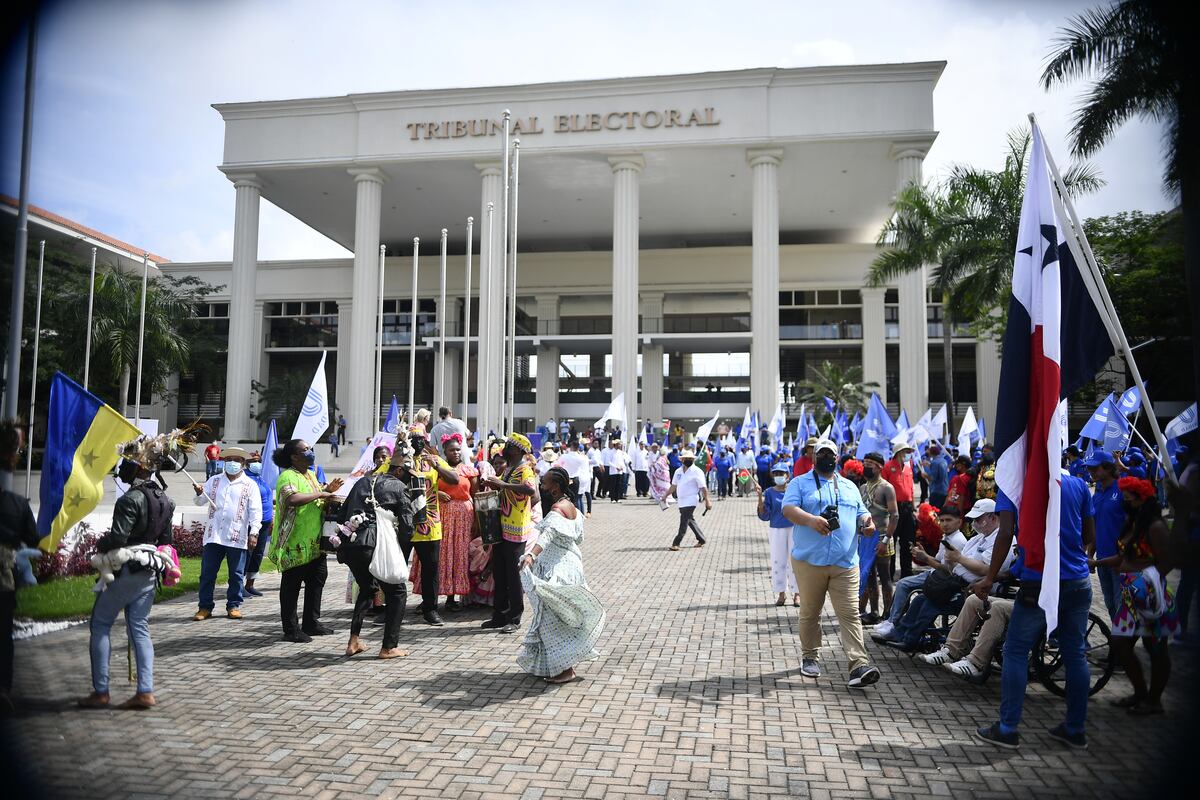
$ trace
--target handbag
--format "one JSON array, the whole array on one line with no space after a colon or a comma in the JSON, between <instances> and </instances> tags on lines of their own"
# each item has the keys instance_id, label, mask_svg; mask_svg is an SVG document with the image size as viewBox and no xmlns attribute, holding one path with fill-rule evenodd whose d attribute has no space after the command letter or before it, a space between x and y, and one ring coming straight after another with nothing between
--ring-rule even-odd
<instances>
[{"instance_id":1,"label":"handbag","mask_svg":"<svg viewBox=\"0 0 1200 800\"><path fill-rule=\"evenodd\" d=\"M376 543L369 566L369 573L382 583L395 585L402 584L407 580L410 569L397 538L395 514L379 505L375 498L375 481L371 482L371 497L375 513Z\"/></svg>"},{"instance_id":2,"label":"handbag","mask_svg":"<svg viewBox=\"0 0 1200 800\"><path fill-rule=\"evenodd\" d=\"M938 606L945 606L968 585L966 580L953 573L939 569L933 569L922 586L922 591L928 601Z\"/></svg>"}]
</instances>

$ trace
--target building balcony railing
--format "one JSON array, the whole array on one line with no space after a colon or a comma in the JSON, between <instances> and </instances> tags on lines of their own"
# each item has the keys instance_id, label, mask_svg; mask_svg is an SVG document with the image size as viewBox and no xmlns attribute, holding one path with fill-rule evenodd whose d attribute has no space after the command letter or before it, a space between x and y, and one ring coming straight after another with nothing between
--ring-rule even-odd
<instances>
[{"instance_id":1,"label":"building balcony railing","mask_svg":"<svg viewBox=\"0 0 1200 800\"><path fill-rule=\"evenodd\" d=\"M824 340L861 339L863 325L856 323L841 322L809 325L780 325L780 340Z\"/></svg>"}]
</instances>

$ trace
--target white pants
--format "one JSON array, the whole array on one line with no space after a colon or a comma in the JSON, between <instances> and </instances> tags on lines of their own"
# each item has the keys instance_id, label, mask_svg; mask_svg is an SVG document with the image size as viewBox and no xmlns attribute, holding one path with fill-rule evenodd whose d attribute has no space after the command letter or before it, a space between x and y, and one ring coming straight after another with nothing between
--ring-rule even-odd
<instances>
[{"instance_id":1,"label":"white pants","mask_svg":"<svg viewBox=\"0 0 1200 800\"><path fill-rule=\"evenodd\" d=\"M790 563L791 535L792 528L768 528L768 534L770 553L771 574L773 591L797 593L797 586L796 579Z\"/></svg>"}]
</instances>

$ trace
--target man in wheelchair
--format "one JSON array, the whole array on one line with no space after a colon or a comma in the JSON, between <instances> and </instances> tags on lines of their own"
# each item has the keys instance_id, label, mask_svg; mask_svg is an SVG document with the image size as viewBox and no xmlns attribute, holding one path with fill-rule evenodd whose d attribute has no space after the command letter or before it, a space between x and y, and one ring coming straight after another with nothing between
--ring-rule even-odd
<instances>
[{"instance_id":1,"label":"man in wheelchair","mask_svg":"<svg viewBox=\"0 0 1200 800\"><path fill-rule=\"evenodd\" d=\"M983 678L997 647L1003 643L1004 636L1014 605L1015 589L1008 590L1014 579L1010 572L1006 571L997 576L997 587L1002 595L982 598L973 593L968 593L944 643L937 651L920 656L921 660L930 665L941 666L953 674L969 680Z\"/></svg>"},{"instance_id":2,"label":"man in wheelchair","mask_svg":"<svg viewBox=\"0 0 1200 800\"><path fill-rule=\"evenodd\" d=\"M967 516L975 534L960 550L947 543L944 563L914 547L914 559L932 567L918 594L914 595L899 622L890 634L879 639L885 644L910 653L918 651L927 628L940 615L958 612L963 604L967 586L988 574L999 526L994 500L982 499L975 503Z\"/></svg>"}]
</instances>

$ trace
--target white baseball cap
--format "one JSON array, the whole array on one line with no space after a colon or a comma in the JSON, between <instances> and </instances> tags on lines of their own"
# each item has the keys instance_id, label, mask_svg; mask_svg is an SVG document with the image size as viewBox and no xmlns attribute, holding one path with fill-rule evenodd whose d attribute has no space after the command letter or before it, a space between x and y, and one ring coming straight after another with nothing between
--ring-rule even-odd
<instances>
[{"instance_id":1,"label":"white baseball cap","mask_svg":"<svg viewBox=\"0 0 1200 800\"><path fill-rule=\"evenodd\" d=\"M828 439L819 439L814 446L814 454L823 450L829 450L836 456L838 452L838 448L835 443Z\"/></svg>"},{"instance_id":2,"label":"white baseball cap","mask_svg":"<svg viewBox=\"0 0 1200 800\"><path fill-rule=\"evenodd\" d=\"M994 500L988 498L984 498L976 501L971 510L966 515L967 518L974 519L989 513L996 513L996 504Z\"/></svg>"}]
</instances>

